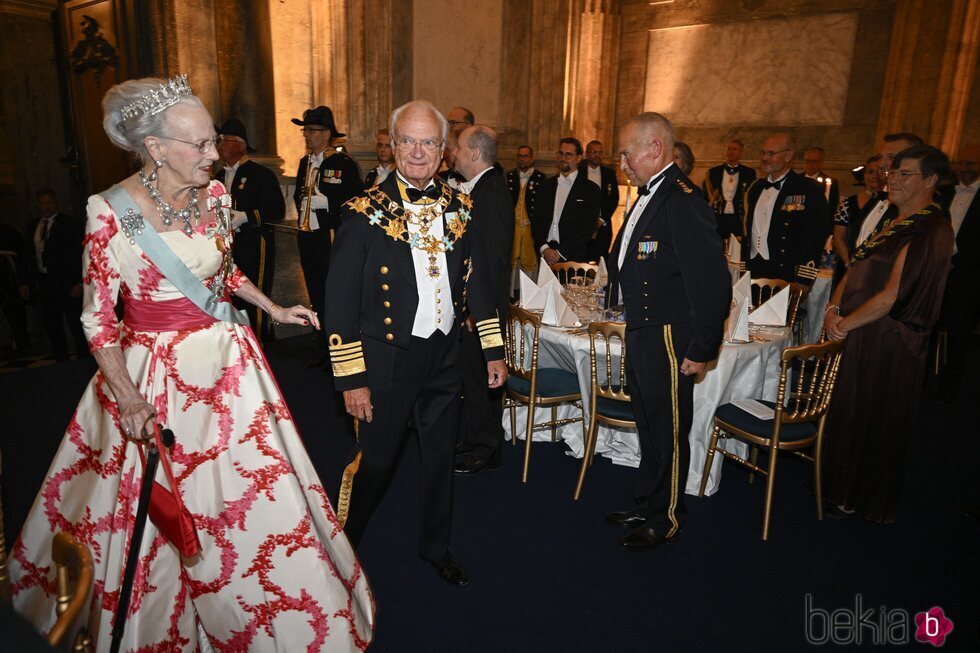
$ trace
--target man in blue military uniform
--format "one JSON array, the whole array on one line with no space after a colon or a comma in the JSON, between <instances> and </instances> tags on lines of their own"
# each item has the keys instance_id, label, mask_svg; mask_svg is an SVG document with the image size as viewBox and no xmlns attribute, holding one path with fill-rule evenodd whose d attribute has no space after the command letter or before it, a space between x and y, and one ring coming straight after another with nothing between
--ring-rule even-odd
<instances>
[{"instance_id":1,"label":"man in blue military uniform","mask_svg":"<svg viewBox=\"0 0 980 653\"><path fill-rule=\"evenodd\" d=\"M731 298L730 279L712 211L694 185L672 162L675 138L671 123L658 113L646 112L633 117L622 127L618 141L622 169L640 193L619 233L610 254L610 286L614 303L619 293L626 315L627 378L641 451L633 509L608 513L606 521L631 529L619 544L628 550L650 550L676 538L686 518L684 495L690 455L688 437L693 417L693 388L696 378L717 355Z\"/></svg>"},{"instance_id":2,"label":"man in blue military uniform","mask_svg":"<svg viewBox=\"0 0 980 653\"><path fill-rule=\"evenodd\" d=\"M296 177L296 186L293 198L298 212L300 227L297 241L304 278L311 304L322 324L324 320L324 286L330 263L332 237L341 220L341 208L344 202L364 189L358 164L344 152L334 146L335 140L346 135L337 130L331 109L325 105L304 111L302 119L292 119L293 124L300 125L309 154L301 158ZM308 365L317 367L328 362L324 352Z\"/></svg>"},{"instance_id":3,"label":"man in blue military uniform","mask_svg":"<svg viewBox=\"0 0 980 653\"><path fill-rule=\"evenodd\" d=\"M480 243L469 231L471 200L435 178L448 130L446 119L429 102L415 101L397 108L390 117L390 130L395 150L396 173L345 203L327 281L325 329L336 389L342 392L347 412L359 421L360 462L350 499L345 531L356 546L387 487L405 437L409 418L414 418L421 451L421 520L419 554L434 565L442 579L453 585L466 585L466 573L449 551L454 443L454 403L460 389L459 330L470 310L486 362L488 388L500 388L507 376L496 297Z\"/></svg>"}]
</instances>

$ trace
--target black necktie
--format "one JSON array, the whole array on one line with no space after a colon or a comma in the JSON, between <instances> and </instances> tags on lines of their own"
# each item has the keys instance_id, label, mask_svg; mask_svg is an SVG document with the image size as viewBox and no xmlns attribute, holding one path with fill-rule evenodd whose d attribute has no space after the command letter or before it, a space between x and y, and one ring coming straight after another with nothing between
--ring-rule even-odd
<instances>
[{"instance_id":1,"label":"black necktie","mask_svg":"<svg viewBox=\"0 0 980 653\"><path fill-rule=\"evenodd\" d=\"M428 198L432 200L438 200L441 194L437 186L433 185L426 190L422 191L412 187L406 188L406 195L411 203L418 203L423 198Z\"/></svg>"},{"instance_id":2,"label":"black necktie","mask_svg":"<svg viewBox=\"0 0 980 653\"><path fill-rule=\"evenodd\" d=\"M738 174L738 168L729 166L726 165L725 168L726 172L730 175L734 175Z\"/></svg>"},{"instance_id":3,"label":"black necktie","mask_svg":"<svg viewBox=\"0 0 980 653\"><path fill-rule=\"evenodd\" d=\"M775 188L777 191L781 189L781 186L785 179L780 180L775 182L767 180L763 181L763 189Z\"/></svg>"}]
</instances>

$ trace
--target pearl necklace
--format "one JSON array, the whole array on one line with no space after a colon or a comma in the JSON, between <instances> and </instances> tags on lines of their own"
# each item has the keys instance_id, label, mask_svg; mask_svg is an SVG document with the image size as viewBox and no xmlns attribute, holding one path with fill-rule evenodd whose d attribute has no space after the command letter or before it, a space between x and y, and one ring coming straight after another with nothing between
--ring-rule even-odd
<instances>
[{"instance_id":1,"label":"pearl necklace","mask_svg":"<svg viewBox=\"0 0 980 653\"><path fill-rule=\"evenodd\" d=\"M198 206L198 196L197 189L192 190L189 202L186 208L179 210L163 200L159 190L151 184L157 179L157 171L152 171L148 177L141 169L138 173L141 185L145 188L159 211L164 225L169 227L176 219L185 223L181 230L188 236L192 235L193 229L191 222L192 217L196 220L200 220L200 210Z\"/></svg>"}]
</instances>

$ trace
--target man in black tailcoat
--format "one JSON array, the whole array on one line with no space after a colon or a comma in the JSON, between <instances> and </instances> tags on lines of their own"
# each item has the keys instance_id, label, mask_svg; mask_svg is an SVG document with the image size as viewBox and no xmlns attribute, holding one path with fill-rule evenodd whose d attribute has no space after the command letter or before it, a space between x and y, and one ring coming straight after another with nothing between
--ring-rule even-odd
<instances>
[{"instance_id":1,"label":"man in black tailcoat","mask_svg":"<svg viewBox=\"0 0 980 653\"><path fill-rule=\"evenodd\" d=\"M639 193L610 253L610 290L615 304L620 300L625 309L628 386L642 454L635 487L635 508L606 514L609 522L631 530L619 543L628 550L651 550L677 537L687 516L684 498L690 455L688 436L693 421L693 388L697 377L718 354L731 297L730 278L712 211L689 179L673 164L674 132L668 119L650 111L631 118L620 131L618 140L623 169Z\"/></svg>"},{"instance_id":2,"label":"man in black tailcoat","mask_svg":"<svg viewBox=\"0 0 980 653\"><path fill-rule=\"evenodd\" d=\"M744 194L747 188L756 178L755 170L740 163L744 147L742 141L733 138L726 146L725 163L711 168L707 172L702 186L704 196L715 212L718 233L724 239L733 234L737 236L741 233L742 220L744 213Z\"/></svg>"},{"instance_id":3,"label":"man in black tailcoat","mask_svg":"<svg viewBox=\"0 0 980 653\"><path fill-rule=\"evenodd\" d=\"M459 146L456 155L456 169L468 180L461 185L461 191L469 195L473 203L471 233L482 245L483 261L474 261L474 266L487 269L491 281L496 311L502 320L506 318L509 301L512 240L514 232L514 210L506 183L493 167L498 147L497 135L492 129L479 125L467 128L459 135ZM466 438L457 445L456 452L461 455L453 469L457 474L471 474L499 467L501 454L500 449L504 436L502 424L502 389L487 389L486 368L479 333L471 322L461 333L460 360L463 396L462 406L466 427Z\"/></svg>"},{"instance_id":4,"label":"man in black tailcoat","mask_svg":"<svg viewBox=\"0 0 980 653\"><path fill-rule=\"evenodd\" d=\"M612 218L618 206L619 198L618 180L614 169L602 164L604 152L602 143L596 139L586 145L586 158L579 164L579 171L600 188L601 194L601 215L597 225L595 234L589 245L589 260L597 261L601 258L607 257L612 240Z\"/></svg>"},{"instance_id":5,"label":"man in black tailcoat","mask_svg":"<svg viewBox=\"0 0 980 653\"><path fill-rule=\"evenodd\" d=\"M579 163L582 159L583 151L580 141L570 136L560 140L557 155L558 175L545 180L535 193L534 211L531 217L533 236L537 250L549 265L566 261L585 262L589 260L588 247L602 213L600 189L578 170Z\"/></svg>"},{"instance_id":6,"label":"man in black tailcoat","mask_svg":"<svg viewBox=\"0 0 980 653\"><path fill-rule=\"evenodd\" d=\"M349 510L345 530L356 547L390 481L412 418L414 422L421 456L421 503L419 552L447 583L459 586L468 582L465 572L450 552L455 403L460 389L459 330L469 314L480 337L489 388L501 387L507 374L497 303L481 242L470 231L472 200L435 178L448 130L446 119L428 102L415 100L393 111L389 124L395 148L396 171L379 186L368 189L345 204L327 281L324 333L327 338L336 390L342 392L347 412L359 421L360 463L349 497Z\"/></svg>"},{"instance_id":7,"label":"man in black tailcoat","mask_svg":"<svg viewBox=\"0 0 980 653\"><path fill-rule=\"evenodd\" d=\"M813 285L824 246L832 231L833 224L822 185L790 169L796 143L789 134L778 133L769 137L763 142L761 154L761 168L766 177L756 179L746 192L746 204L743 225L742 258L753 278L775 278L808 286Z\"/></svg>"},{"instance_id":8,"label":"man in black tailcoat","mask_svg":"<svg viewBox=\"0 0 980 653\"><path fill-rule=\"evenodd\" d=\"M230 118L217 130L220 140L217 149L222 166L217 178L222 181L232 198L232 222L236 229L233 252L235 264L265 295L271 296L275 266L275 232L272 225L282 222L285 212L285 202L279 182L274 172L247 156L255 151L250 144L244 123L236 118ZM263 343L274 341L274 334L270 320L252 304L235 298L235 306L246 311L256 334Z\"/></svg>"}]
</instances>

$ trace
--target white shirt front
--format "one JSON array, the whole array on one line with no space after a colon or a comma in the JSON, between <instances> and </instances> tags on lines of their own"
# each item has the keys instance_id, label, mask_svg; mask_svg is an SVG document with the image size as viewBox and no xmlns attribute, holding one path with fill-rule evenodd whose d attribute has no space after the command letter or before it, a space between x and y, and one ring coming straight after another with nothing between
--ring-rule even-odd
<instances>
[{"instance_id":1,"label":"white shirt front","mask_svg":"<svg viewBox=\"0 0 980 653\"><path fill-rule=\"evenodd\" d=\"M412 331L413 336L428 339L437 329L446 335L450 332L455 315L445 252L436 253L435 261L440 273L436 279L429 277L428 270L430 265L429 252L414 247L411 249L418 292L418 304ZM428 234L437 240L444 237L444 218L438 217L429 224ZM404 202L405 212L418 216L424 209L438 206L438 204L430 204L426 206ZM407 220L407 230L411 236L419 232L419 226ZM426 189L434 185L431 179Z\"/></svg>"},{"instance_id":2,"label":"white shirt front","mask_svg":"<svg viewBox=\"0 0 980 653\"><path fill-rule=\"evenodd\" d=\"M555 199L553 217L547 238L548 242L556 241L560 243L560 219L570 191L577 177L578 170L573 170L570 174L566 176L559 174L557 178L557 187ZM547 244L541 247L542 253L548 246Z\"/></svg>"},{"instance_id":3,"label":"white shirt front","mask_svg":"<svg viewBox=\"0 0 980 653\"><path fill-rule=\"evenodd\" d=\"M526 171L519 171L519 182L522 188L527 184L535 170L533 166Z\"/></svg>"},{"instance_id":4,"label":"white shirt front","mask_svg":"<svg viewBox=\"0 0 980 653\"><path fill-rule=\"evenodd\" d=\"M650 189L648 193L638 197L632 208L626 223L623 227L623 237L620 244L620 250L617 265L621 269L628 249L632 234L639 219L647 205L662 183L663 179L664 173L674 163L670 163L649 181L646 186Z\"/></svg>"},{"instance_id":5,"label":"white shirt front","mask_svg":"<svg viewBox=\"0 0 980 653\"><path fill-rule=\"evenodd\" d=\"M750 246L750 259L758 256L766 260L770 260L770 254L768 246L768 235L777 197L780 191L774 187L763 189L756 203L753 216L752 235ZM768 179L773 183L785 180L787 172L778 179Z\"/></svg>"},{"instance_id":6,"label":"white shirt front","mask_svg":"<svg viewBox=\"0 0 980 653\"><path fill-rule=\"evenodd\" d=\"M734 202L737 192L739 173L737 167L734 175L728 173L726 166L722 171L722 193L725 204L724 203L723 214L734 214Z\"/></svg>"},{"instance_id":7,"label":"white shirt front","mask_svg":"<svg viewBox=\"0 0 980 653\"><path fill-rule=\"evenodd\" d=\"M43 256L46 239L50 234L50 230L52 227L57 212L38 221L38 224L34 233L33 237L35 248L36 261L39 273L47 274L46 268L43 264Z\"/></svg>"},{"instance_id":8,"label":"white shirt front","mask_svg":"<svg viewBox=\"0 0 980 653\"><path fill-rule=\"evenodd\" d=\"M968 186L957 185L955 189L955 194L950 206L950 214L955 238L958 234L970 206L975 199L977 194L978 187L980 187L980 179L978 179ZM958 250L954 239L954 243L953 254L957 253Z\"/></svg>"},{"instance_id":9,"label":"white shirt front","mask_svg":"<svg viewBox=\"0 0 980 653\"><path fill-rule=\"evenodd\" d=\"M594 168L590 165L587 165L588 179L601 188L602 188L601 167L596 167Z\"/></svg>"},{"instance_id":10,"label":"white shirt front","mask_svg":"<svg viewBox=\"0 0 980 653\"><path fill-rule=\"evenodd\" d=\"M224 166L224 185L226 190L230 193L232 188L237 171L241 163L241 159L232 166Z\"/></svg>"},{"instance_id":11,"label":"white shirt front","mask_svg":"<svg viewBox=\"0 0 980 653\"><path fill-rule=\"evenodd\" d=\"M318 210L329 210L329 203L328 198L320 193L319 186L319 180L318 179L314 187L314 195L310 198L304 198L304 205L302 208L305 212L305 202L310 200L310 226L311 230L318 230L320 226L315 211ZM326 150L316 154L310 154L306 173L309 180L314 171L318 171L323 162ZM307 180L302 181L305 184Z\"/></svg>"},{"instance_id":12,"label":"white shirt front","mask_svg":"<svg viewBox=\"0 0 980 653\"><path fill-rule=\"evenodd\" d=\"M460 184L460 191L467 194L471 194L473 189L481 177L494 167L489 166L469 180Z\"/></svg>"},{"instance_id":13,"label":"white shirt front","mask_svg":"<svg viewBox=\"0 0 980 653\"><path fill-rule=\"evenodd\" d=\"M873 231L888 208L890 204L887 198L879 201L871 210L867 215L861 224L855 244L856 247L864 243Z\"/></svg>"},{"instance_id":14,"label":"white shirt front","mask_svg":"<svg viewBox=\"0 0 980 653\"><path fill-rule=\"evenodd\" d=\"M394 168L388 168L382 165L380 165L375 168L376 176L375 181L375 185L379 185L384 181Z\"/></svg>"}]
</instances>

